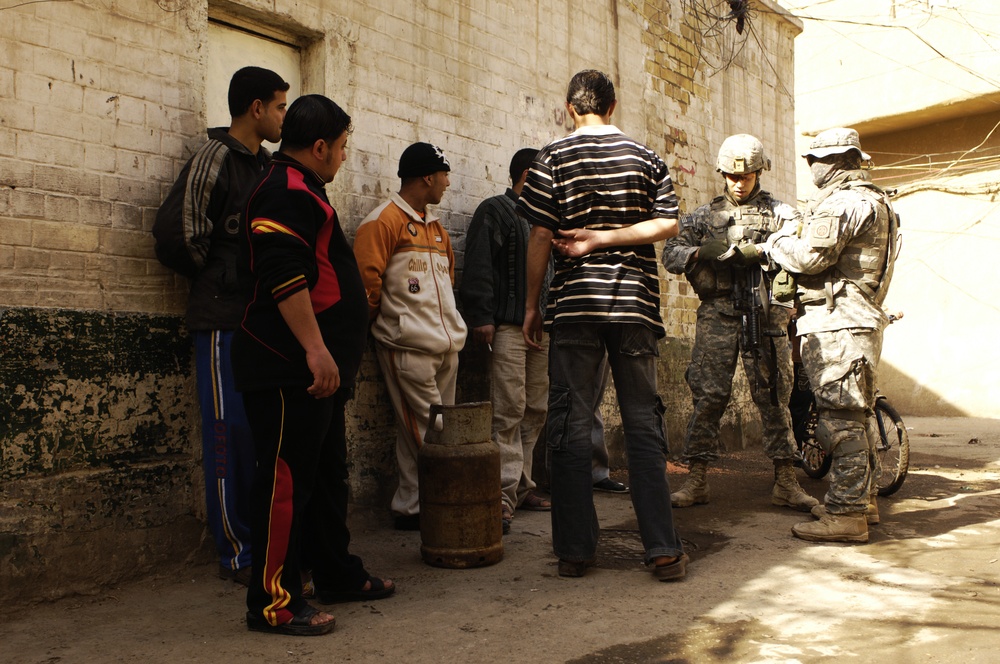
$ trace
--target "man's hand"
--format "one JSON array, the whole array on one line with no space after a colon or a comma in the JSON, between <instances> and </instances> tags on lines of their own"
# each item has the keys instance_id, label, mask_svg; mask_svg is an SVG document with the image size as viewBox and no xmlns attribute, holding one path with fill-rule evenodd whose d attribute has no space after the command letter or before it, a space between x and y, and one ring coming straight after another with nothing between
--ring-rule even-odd
<instances>
[{"instance_id":1,"label":"man's hand","mask_svg":"<svg viewBox=\"0 0 1000 664\"><path fill-rule=\"evenodd\" d=\"M487 345L491 347L495 332L495 325L491 324L486 324L488 325L479 326L472 329L474 341Z\"/></svg>"},{"instance_id":2,"label":"man's hand","mask_svg":"<svg viewBox=\"0 0 1000 664\"><path fill-rule=\"evenodd\" d=\"M340 386L339 367L325 346L314 352L307 351L306 356L307 364L314 378L314 383L306 390L309 394L317 398L324 398L333 395Z\"/></svg>"},{"instance_id":3,"label":"man's hand","mask_svg":"<svg viewBox=\"0 0 1000 664\"><path fill-rule=\"evenodd\" d=\"M742 264L747 265L753 265L761 262L762 253L755 244L749 243L739 247L739 251L742 256Z\"/></svg>"},{"instance_id":4,"label":"man's hand","mask_svg":"<svg viewBox=\"0 0 1000 664\"><path fill-rule=\"evenodd\" d=\"M709 261L717 259L728 250L729 244L722 240L709 240L698 247L696 256L698 260Z\"/></svg>"},{"instance_id":5,"label":"man's hand","mask_svg":"<svg viewBox=\"0 0 1000 664\"><path fill-rule=\"evenodd\" d=\"M583 256L601 247L600 241L602 231L595 231L587 229L568 229L561 231L561 237L554 238L552 242L554 249L563 255L574 258Z\"/></svg>"},{"instance_id":6,"label":"man's hand","mask_svg":"<svg viewBox=\"0 0 1000 664\"><path fill-rule=\"evenodd\" d=\"M525 342L530 349L537 350L542 350L541 342L543 338L543 324L541 312L537 307L527 307L525 314L525 319L522 327L522 331Z\"/></svg>"},{"instance_id":7,"label":"man's hand","mask_svg":"<svg viewBox=\"0 0 1000 664\"><path fill-rule=\"evenodd\" d=\"M302 289L277 303L279 311L291 331L305 352L307 365L315 381L306 391L315 398L324 398L332 395L340 386L339 368L325 344L313 311L308 290Z\"/></svg>"}]
</instances>

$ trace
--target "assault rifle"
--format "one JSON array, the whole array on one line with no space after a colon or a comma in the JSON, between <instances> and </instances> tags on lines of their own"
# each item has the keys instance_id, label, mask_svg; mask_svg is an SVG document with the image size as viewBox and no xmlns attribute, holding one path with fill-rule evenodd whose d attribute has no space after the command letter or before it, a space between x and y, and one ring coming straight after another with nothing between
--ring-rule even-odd
<instances>
[{"instance_id":1,"label":"assault rifle","mask_svg":"<svg viewBox=\"0 0 1000 664\"><path fill-rule=\"evenodd\" d=\"M771 302L770 282L762 265L756 262L733 270L734 276L731 296L735 312L741 317L741 348L745 351L750 351L756 360L753 379L756 386L763 384L767 386L770 392L772 403L777 405L777 375L776 354L774 339L786 336L785 330L771 328L769 315ZM739 249L735 244L718 259L723 262L735 260L739 262L742 257ZM767 369L767 378L762 374L762 365Z\"/></svg>"}]
</instances>

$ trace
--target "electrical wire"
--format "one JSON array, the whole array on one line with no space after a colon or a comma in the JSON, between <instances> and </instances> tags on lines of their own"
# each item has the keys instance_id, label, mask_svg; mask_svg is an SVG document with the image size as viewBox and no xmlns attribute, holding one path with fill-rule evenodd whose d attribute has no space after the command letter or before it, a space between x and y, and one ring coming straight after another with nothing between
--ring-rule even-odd
<instances>
[{"instance_id":1,"label":"electrical wire","mask_svg":"<svg viewBox=\"0 0 1000 664\"><path fill-rule=\"evenodd\" d=\"M0 7L0 11L8 9L13 9L29 5L46 3L53 2L72 2L75 0L25 0L15 4Z\"/></svg>"},{"instance_id":2,"label":"electrical wire","mask_svg":"<svg viewBox=\"0 0 1000 664\"><path fill-rule=\"evenodd\" d=\"M965 295L973 301L988 309L1000 311L1000 308L994 303L983 299L979 296L970 292L963 286L954 282L947 277L936 270L926 261L922 258L918 258L915 262L923 265L925 269L936 276L942 281L949 285L952 289Z\"/></svg>"},{"instance_id":3,"label":"electrical wire","mask_svg":"<svg viewBox=\"0 0 1000 664\"><path fill-rule=\"evenodd\" d=\"M927 178L924 178L924 181L930 177L939 178L943 176L961 162L969 154L981 148L1000 127L1000 120L992 128L978 145L965 151L960 157L954 160L945 167ZM923 181L919 180L909 184L918 185Z\"/></svg>"},{"instance_id":4,"label":"electrical wire","mask_svg":"<svg viewBox=\"0 0 1000 664\"><path fill-rule=\"evenodd\" d=\"M836 23L859 26L874 27L906 31L937 55L970 75L983 81L996 88L1000 88L1000 82L993 80L948 56L909 26L896 24L881 23L861 20L811 16L803 14L792 14L797 18L801 20L815 21L821 23ZM771 13L778 14L779 12L765 8L757 10L763 13Z\"/></svg>"},{"instance_id":5,"label":"electrical wire","mask_svg":"<svg viewBox=\"0 0 1000 664\"><path fill-rule=\"evenodd\" d=\"M909 69L939 83L950 86L970 96L978 96L982 93L969 90L958 85L952 80L946 80L930 74L925 70L921 69L920 66L934 60L932 59L917 63L908 63L897 60L882 52L874 50L861 41L831 26L826 27L842 38L854 44L858 47L874 55L885 59L897 65L902 69ZM833 87L847 85L870 79L885 76L885 71L872 71L869 75L838 83L837 86L829 86L801 91L800 94L814 94L822 92Z\"/></svg>"},{"instance_id":6,"label":"electrical wire","mask_svg":"<svg viewBox=\"0 0 1000 664\"><path fill-rule=\"evenodd\" d=\"M775 77L775 82L788 99L794 104L794 97L781 80L780 75L768 56L759 36L754 22L750 22L748 18L747 25L749 31L760 49L762 57L768 65Z\"/></svg>"}]
</instances>

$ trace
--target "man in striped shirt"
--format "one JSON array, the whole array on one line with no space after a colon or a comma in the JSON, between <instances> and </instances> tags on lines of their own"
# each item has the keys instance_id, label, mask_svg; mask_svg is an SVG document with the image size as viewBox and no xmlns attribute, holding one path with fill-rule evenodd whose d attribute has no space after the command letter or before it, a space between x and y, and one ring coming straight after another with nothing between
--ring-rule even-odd
<instances>
[{"instance_id":1,"label":"man in striped shirt","mask_svg":"<svg viewBox=\"0 0 1000 664\"><path fill-rule=\"evenodd\" d=\"M629 138L609 122L616 105L614 84L600 71L586 70L574 75L567 92L567 109L577 127L573 133L544 147L532 167L517 207L532 225L528 253L528 290L523 334L529 346L538 349L543 325L539 299L543 277L553 246L558 251L544 324L550 333L550 384L547 435L551 458L553 544L560 576L580 577L594 560L599 532L591 474L593 405L600 386L598 376L602 360L607 356L617 390L625 434L632 498L645 551L645 561L660 581L684 577L687 558L673 524L666 468L666 444L662 424L663 407L656 391L657 344L664 332L659 310L659 289L654 242L677 235L678 204L667 166L653 151Z\"/></svg>"}]
</instances>

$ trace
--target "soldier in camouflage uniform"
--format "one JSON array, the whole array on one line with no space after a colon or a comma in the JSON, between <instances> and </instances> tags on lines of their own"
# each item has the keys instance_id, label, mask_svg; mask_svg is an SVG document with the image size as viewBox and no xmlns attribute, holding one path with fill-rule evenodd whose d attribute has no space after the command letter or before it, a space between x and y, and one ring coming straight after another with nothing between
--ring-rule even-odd
<instances>
[{"instance_id":1,"label":"soldier in camouflage uniform","mask_svg":"<svg viewBox=\"0 0 1000 664\"><path fill-rule=\"evenodd\" d=\"M748 273L741 253L728 251L733 243L739 247L763 241L788 219L799 219L799 213L760 188L759 175L771 166L758 139L745 133L726 138L718 154L717 170L724 176L725 192L683 219L680 235L668 241L661 257L667 271L685 275L701 301L698 311L693 356L685 376L692 393L694 409L687 428L683 456L691 471L685 485L671 496L674 508L708 503L707 465L718 460L718 436L721 419L730 399L738 354L742 359L754 401L762 417L764 450L776 469L771 503L807 512L819 502L804 492L795 477L794 464L798 457L787 406L794 377L789 347L785 340L766 337L757 349L746 346L742 328L742 314L734 297L734 289L746 288ZM786 306L770 306L767 317L761 316L761 324L768 330L786 330L792 311Z\"/></svg>"},{"instance_id":2,"label":"soldier in camouflage uniform","mask_svg":"<svg viewBox=\"0 0 1000 664\"><path fill-rule=\"evenodd\" d=\"M804 154L819 192L811 201L803 224L788 224L761 247L762 253L796 276L800 309L797 326L802 341L801 356L815 396L819 418L817 438L832 459L831 479L824 505L812 510L819 520L800 523L791 528L795 536L809 541L868 542L866 512L874 501L873 473L876 437L866 425L873 413L877 367L887 318L881 306L887 290L896 251L898 222L886 195L860 166L871 158L861 150L858 133L851 129L838 128L819 133Z\"/></svg>"}]
</instances>

